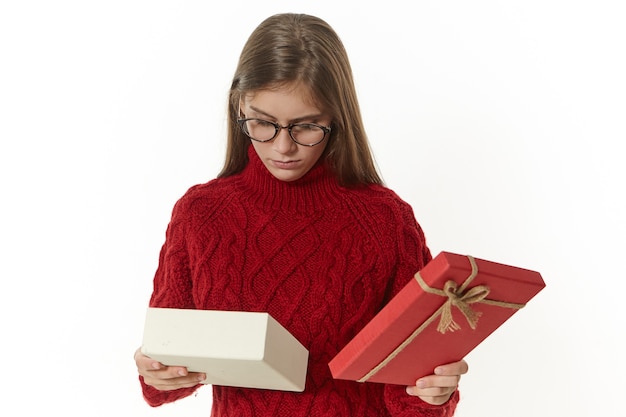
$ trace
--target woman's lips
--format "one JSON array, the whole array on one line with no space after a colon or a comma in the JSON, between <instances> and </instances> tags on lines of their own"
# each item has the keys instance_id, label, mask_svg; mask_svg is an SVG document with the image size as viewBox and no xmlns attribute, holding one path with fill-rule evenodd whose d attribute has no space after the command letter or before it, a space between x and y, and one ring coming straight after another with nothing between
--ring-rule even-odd
<instances>
[{"instance_id":1,"label":"woman's lips","mask_svg":"<svg viewBox=\"0 0 626 417\"><path fill-rule=\"evenodd\" d=\"M272 160L273 165L278 168L283 169L292 169L297 167L298 161L296 160L283 161L277 160Z\"/></svg>"}]
</instances>

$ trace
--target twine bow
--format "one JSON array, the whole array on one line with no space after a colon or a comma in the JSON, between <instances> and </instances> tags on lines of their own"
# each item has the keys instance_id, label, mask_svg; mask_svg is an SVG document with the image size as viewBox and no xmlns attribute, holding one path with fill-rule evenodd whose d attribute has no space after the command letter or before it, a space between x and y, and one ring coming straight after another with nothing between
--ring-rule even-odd
<instances>
[{"instance_id":1,"label":"twine bow","mask_svg":"<svg viewBox=\"0 0 626 417\"><path fill-rule=\"evenodd\" d=\"M485 285L479 285L471 288L465 292L465 289L478 274L478 268L474 258L470 256L468 256L472 270L470 274L460 287L455 281L450 280L445 283L443 289L439 289L428 286L418 272L415 276L415 278L425 292L448 298L440 310L441 317L437 329L440 333L445 334L447 330L452 332L461 328L453 319L452 308L454 306L463 314L471 328L476 329L478 320L482 313L474 311L470 305L485 300L490 291L489 287Z\"/></svg>"},{"instance_id":2,"label":"twine bow","mask_svg":"<svg viewBox=\"0 0 626 417\"><path fill-rule=\"evenodd\" d=\"M464 293L462 292L454 281L447 281L442 291L448 298L443 307L440 320L437 330L444 335L446 331L452 331L459 330L461 327L454 321L452 311L453 306L457 308L464 316L472 329L476 329L478 320L482 313L474 311L471 307L471 304L482 301L489 293L489 287L482 285L473 287Z\"/></svg>"}]
</instances>

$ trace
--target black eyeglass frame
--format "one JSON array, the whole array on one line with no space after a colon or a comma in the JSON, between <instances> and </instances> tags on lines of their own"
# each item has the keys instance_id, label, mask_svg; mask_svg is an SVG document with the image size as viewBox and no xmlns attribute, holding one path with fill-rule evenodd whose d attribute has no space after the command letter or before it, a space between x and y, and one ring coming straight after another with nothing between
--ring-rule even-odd
<instances>
[{"instance_id":1,"label":"black eyeglass frame","mask_svg":"<svg viewBox=\"0 0 626 417\"><path fill-rule=\"evenodd\" d=\"M264 143L274 140L282 129L287 129L291 140L295 143L302 146L311 147L318 145L324 141L331 131L331 128L313 123L293 123L286 126L283 126L275 122L257 118L244 118L236 120L242 132L251 139L257 142ZM313 126L321 129L324 133L322 139L312 144L304 144L295 139L292 133L292 129L298 126ZM252 120L272 124L275 128L275 134L270 138L265 140L261 140L251 137L244 127L245 123Z\"/></svg>"}]
</instances>

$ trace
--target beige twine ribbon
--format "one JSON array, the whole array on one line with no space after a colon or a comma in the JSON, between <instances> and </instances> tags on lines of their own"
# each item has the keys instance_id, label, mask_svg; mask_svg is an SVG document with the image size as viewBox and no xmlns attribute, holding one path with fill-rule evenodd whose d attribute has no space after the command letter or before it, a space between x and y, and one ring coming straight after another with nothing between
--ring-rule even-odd
<instances>
[{"instance_id":1,"label":"beige twine ribbon","mask_svg":"<svg viewBox=\"0 0 626 417\"><path fill-rule=\"evenodd\" d=\"M415 274L415 278L422 289L426 292L447 298L444 304L426 320L405 340L381 362L357 382L365 382L378 372L390 362L428 326L441 315L437 330L444 335L447 331L453 332L462 328L453 320L452 307L456 307L464 316L472 329L476 329L478 320L482 313L473 310L470 304L479 303L514 309L522 309L525 304L510 303L486 298L490 291L489 287L485 285L478 285L464 291L478 274L478 268L475 259L468 255L467 257L470 263L472 270L470 274L460 287L455 281L450 280L445 283L443 289L432 288L424 281L419 272Z\"/></svg>"}]
</instances>

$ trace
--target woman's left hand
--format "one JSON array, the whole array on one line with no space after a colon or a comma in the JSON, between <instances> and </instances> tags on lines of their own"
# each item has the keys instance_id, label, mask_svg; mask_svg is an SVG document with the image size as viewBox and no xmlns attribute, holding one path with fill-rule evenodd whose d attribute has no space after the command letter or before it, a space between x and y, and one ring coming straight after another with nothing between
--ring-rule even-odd
<instances>
[{"instance_id":1,"label":"woman's left hand","mask_svg":"<svg viewBox=\"0 0 626 417\"><path fill-rule=\"evenodd\" d=\"M416 381L416 385L407 387L407 393L413 396L417 396L427 403L435 405L441 405L448 401L451 396L457 389L461 376L468 372L468 365L463 359L462 361L439 366L434 371L435 374L423 377Z\"/></svg>"}]
</instances>

